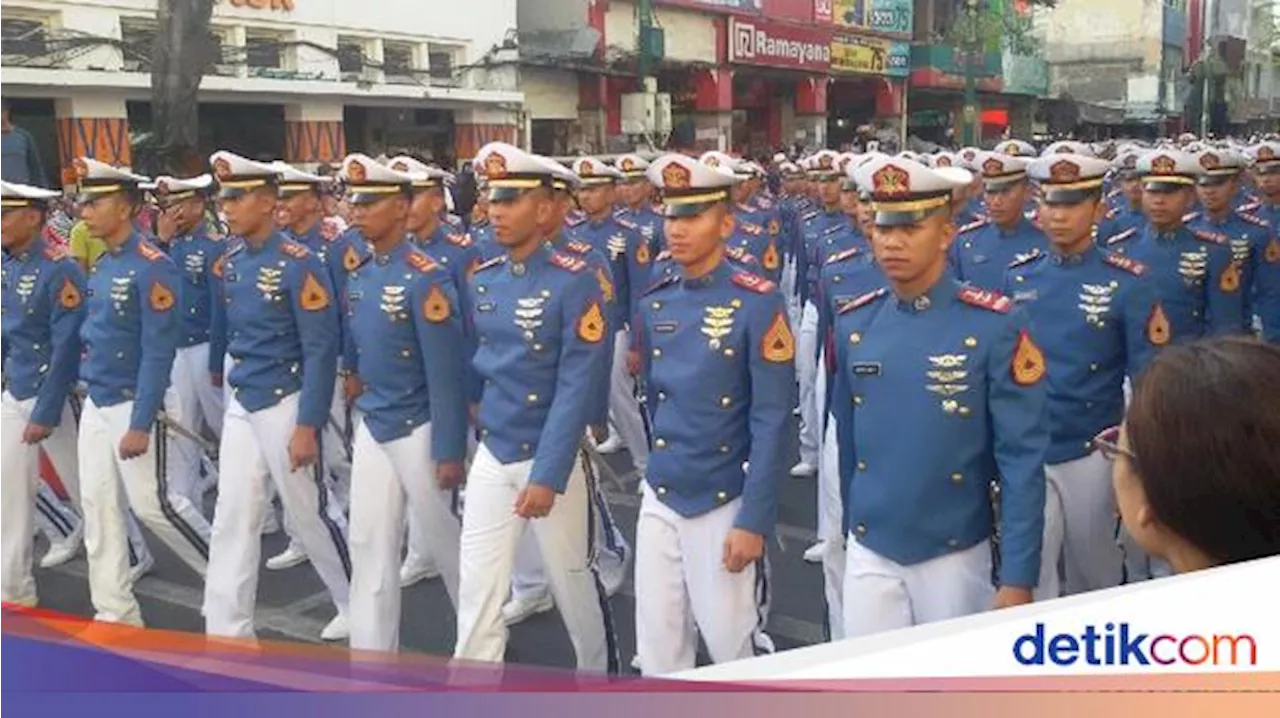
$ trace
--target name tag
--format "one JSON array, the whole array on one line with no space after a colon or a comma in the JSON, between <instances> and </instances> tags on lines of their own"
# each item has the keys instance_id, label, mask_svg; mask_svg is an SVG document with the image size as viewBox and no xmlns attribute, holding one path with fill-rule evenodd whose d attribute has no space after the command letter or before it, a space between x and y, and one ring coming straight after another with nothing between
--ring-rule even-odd
<instances>
[{"instance_id":1,"label":"name tag","mask_svg":"<svg viewBox=\"0 0 1280 718\"><path fill-rule=\"evenodd\" d=\"M1038 297L1038 290L1029 290L1031 291L1015 292L1012 297L1015 302L1023 302L1036 300Z\"/></svg>"},{"instance_id":2,"label":"name tag","mask_svg":"<svg viewBox=\"0 0 1280 718\"><path fill-rule=\"evenodd\" d=\"M859 362L852 365L853 374L856 376L879 376L881 373L882 365L878 362Z\"/></svg>"},{"instance_id":3,"label":"name tag","mask_svg":"<svg viewBox=\"0 0 1280 718\"><path fill-rule=\"evenodd\" d=\"M494 302L482 302L476 305L476 310L482 312L489 312L494 310L495 306Z\"/></svg>"},{"instance_id":4,"label":"name tag","mask_svg":"<svg viewBox=\"0 0 1280 718\"><path fill-rule=\"evenodd\" d=\"M349 301L360 301L363 297L363 291L361 290L348 291L348 297Z\"/></svg>"},{"instance_id":5,"label":"name tag","mask_svg":"<svg viewBox=\"0 0 1280 718\"><path fill-rule=\"evenodd\" d=\"M656 333L674 333L678 327L678 322L672 321L662 321L660 322L655 322L652 326L652 330Z\"/></svg>"}]
</instances>

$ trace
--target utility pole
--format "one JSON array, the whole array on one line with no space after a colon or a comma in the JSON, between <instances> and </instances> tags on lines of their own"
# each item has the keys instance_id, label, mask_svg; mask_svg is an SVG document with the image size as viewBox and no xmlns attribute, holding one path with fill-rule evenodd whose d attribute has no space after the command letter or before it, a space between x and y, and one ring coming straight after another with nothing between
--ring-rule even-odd
<instances>
[{"instance_id":1,"label":"utility pole","mask_svg":"<svg viewBox=\"0 0 1280 718\"><path fill-rule=\"evenodd\" d=\"M969 21L968 35L966 39L965 68L965 81L962 142L962 146L974 146L978 145L977 130L978 106L976 91L976 65L982 58L977 20L978 0L966 0L966 11Z\"/></svg>"}]
</instances>

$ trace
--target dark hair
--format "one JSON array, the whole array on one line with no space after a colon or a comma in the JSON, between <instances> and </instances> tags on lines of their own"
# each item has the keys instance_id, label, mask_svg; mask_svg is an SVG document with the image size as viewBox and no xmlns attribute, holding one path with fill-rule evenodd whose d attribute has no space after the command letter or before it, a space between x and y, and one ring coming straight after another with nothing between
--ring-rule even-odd
<instances>
[{"instance_id":1,"label":"dark hair","mask_svg":"<svg viewBox=\"0 0 1280 718\"><path fill-rule=\"evenodd\" d=\"M1144 371L1125 419L1130 445L1137 458L1134 464L1156 518L1169 529L1220 563L1231 563L1280 554L1280 347L1247 338L1232 336L1165 349Z\"/></svg>"}]
</instances>

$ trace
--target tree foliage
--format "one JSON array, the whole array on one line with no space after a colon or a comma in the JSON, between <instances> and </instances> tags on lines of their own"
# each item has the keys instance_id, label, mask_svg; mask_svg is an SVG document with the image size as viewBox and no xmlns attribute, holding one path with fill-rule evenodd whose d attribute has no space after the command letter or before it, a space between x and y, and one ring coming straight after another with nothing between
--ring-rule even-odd
<instances>
[{"instance_id":1,"label":"tree foliage","mask_svg":"<svg viewBox=\"0 0 1280 718\"><path fill-rule=\"evenodd\" d=\"M1014 11L1012 0L977 0L971 4L969 0L954 0L954 21L946 33L947 42L955 46L964 46L976 43L988 52L998 53L1005 49L1017 55L1039 55L1043 44L1034 32L1034 22L1032 13L1020 14ZM1028 4L1033 7L1054 8L1059 0L1031 0Z\"/></svg>"},{"instance_id":2,"label":"tree foliage","mask_svg":"<svg viewBox=\"0 0 1280 718\"><path fill-rule=\"evenodd\" d=\"M204 163L199 151L198 108L198 92L203 76L215 61L216 46L210 28L214 0L159 0L157 7L158 28L152 54L151 83L151 102L155 147L160 170L173 173L197 173Z\"/></svg>"}]
</instances>

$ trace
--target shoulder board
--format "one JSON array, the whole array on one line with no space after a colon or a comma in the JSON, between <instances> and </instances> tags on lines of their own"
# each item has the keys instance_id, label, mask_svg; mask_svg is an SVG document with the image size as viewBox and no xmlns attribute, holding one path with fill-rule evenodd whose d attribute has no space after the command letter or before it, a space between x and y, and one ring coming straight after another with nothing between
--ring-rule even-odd
<instances>
[{"instance_id":1,"label":"shoulder board","mask_svg":"<svg viewBox=\"0 0 1280 718\"><path fill-rule=\"evenodd\" d=\"M664 261L670 258L671 254L669 250L665 249L658 253L654 259L654 261Z\"/></svg>"},{"instance_id":2,"label":"shoulder board","mask_svg":"<svg viewBox=\"0 0 1280 718\"><path fill-rule=\"evenodd\" d=\"M587 254L594 248L589 243L579 240L569 240L564 245L565 249L576 254Z\"/></svg>"},{"instance_id":3,"label":"shoulder board","mask_svg":"<svg viewBox=\"0 0 1280 718\"><path fill-rule=\"evenodd\" d=\"M964 233L976 230L989 224L990 220L986 218L981 218L959 228L958 233Z\"/></svg>"},{"instance_id":4,"label":"shoulder board","mask_svg":"<svg viewBox=\"0 0 1280 718\"><path fill-rule=\"evenodd\" d=\"M1104 244L1108 245L1117 244L1130 238L1137 233L1137 227L1130 227L1130 228L1110 236L1104 240Z\"/></svg>"},{"instance_id":5,"label":"shoulder board","mask_svg":"<svg viewBox=\"0 0 1280 718\"><path fill-rule=\"evenodd\" d=\"M462 220L460 216L456 214L448 213L445 218L445 222L452 226L456 227L462 225Z\"/></svg>"},{"instance_id":6,"label":"shoulder board","mask_svg":"<svg viewBox=\"0 0 1280 718\"><path fill-rule=\"evenodd\" d=\"M555 266L559 267L573 273L577 273L583 270L587 266L587 262L579 257L575 257L559 252L553 251L550 256L550 263Z\"/></svg>"},{"instance_id":7,"label":"shoulder board","mask_svg":"<svg viewBox=\"0 0 1280 718\"><path fill-rule=\"evenodd\" d=\"M771 281L755 274L740 271L732 275L731 279L733 283L744 288L759 294L767 294L775 290L776 285Z\"/></svg>"},{"instance_id":8,"label":"shoulder board","mask_svg":"<svg viewBox=\"0 0 1280 718\"><path fill-rule=\"evenodd\" d=\"M620 216L615 216L614 219L616 223L627 229L634 230L638 230L638 225L630 220Z\"/></svg>"},{"instance_id":9,"label":"shoulder board","mask_svg":"<svg viewBox=\"0 0 1280 718\"><path fill-rule=\"evenodd\" d=\"M1119 208L1112 207L1105 214L1105 219L1109 220L1113 220L1118 216L1119 212Z\"/></svg>"},{"instance_id":10,"label":"shoulder board","mask_svg":"<svg viewBox=\"0 0 1280 718\"><path fill-rule=\"evenodd\" d=\"M143 240L137 246L137 250L140 255L149 261L157 261L166 256L161 250L156 247L149 241Z\"/></svg>"},{"instance_id":11,"label":"shoulder board","mask_svg":"<svg viewBox=\"0 0 1280 718\"><path fill-rule=\"evenodd\" d=\"M1229 239L1223 234L1202 229L1192 229L1190 233L1198 240L1212 244L1223 245L1229 244Z\"/></svg>"},{"instance_id":12,"label":"shoulder board","mask_svg":"<svg viewBox=\"0 0 1280 718\"><path fill-rule=\"evenodd\" d=\"M1185 223L1193 221L1200 217L1200 211L1194 211L1186 214L1181 218L1181 222Z\"/></svg>"},{"instance_id":13,"label":"shoulder board","mask_svg":"<svg viewBox=\"0 0 1280 718\"><path fill-rule=\"evenodd\" d=\"M860 254L861 250L857 247L852 247L830 255L827 259L826 264L834 264L845 260Z\"/></svg>"},{"instance_id":14,"label":"shoulder board","mask_svg":"<svg viewBox=\"0 0 1280 718\"><path fill-rule=\"evenodd\" d=\"M672 272L663 276L651 284L644 290L643 295L648 295L680 280L680 274Z\"/></svg>"},{"instance_id":15,"label":"shoulder board","mask_svg":"<svg viewBox=\"0 0 1280 718\"><path fill-rule=\"evenodd\" d=\"M627 216L626 215L628 212L628 207L624 206L620 207L616 207L612 213L615 218Z\"/></svg>"},{"instance_id":16,"label":"shoulder board","mask_svg":"<svg viewBox=\"0 0 1280 718\"><path fill-rule=\"evenodd\" d=\"M769 198L761 196L756 199L757 206L763 209L767 209L772 208L773 202Z\"/></svg>"},{"instance_id":17,"label":"shoulder board","mask_svg":"<svg viewBox=\"0 0 1280 718\"><path fill-rule=\"evenodd\" d=\"M749 253L744 249L740 247L726 247L725 254L729 258L741 263L758 263L755 257Z\"/></svg>"},{"instance_id":18,"label":"shoulder board","mask_svg":"<svg viewBox=\"0 0 1280 718\"><path fill-rule=\"evenodd\" d=\"M1110 199L1120 195L1123 190L1119 188L1114 188L1107 193L1105 198Z\"/></svg>"},{"instance_id":19,"label":"shoulder board","mask_svg":"<svg viewBox=\"0 0 1280 718\"><path fill-rule=\"evenodd\" d=\"M68 257L69 256L64 248L60 246L50 245L46 245L43 250L43 254L46 259L57 261Z\"/></svg>"},{"instance_id":20,"label":"shoulder board","mask_svg":"<svg viewBox=\"0 0 1280 718\"><path fill-rule=\"evenodd\" d=\"M304 245L298 242L291 240L286 240L280 243L280 251L288 256L298 259L302 259L308 257L311 253L309 249Z\"/></svg>"},{"instance_id":21,"label":"shoulder board","mask_svg":"<svg viewBox=\"0 0 1280 718\"><path fill-rule=\"evenodd\" d=\"M407 263L413 268L420 272L425 273L435 270L439 267L438 263L433 259L425 254L420 252L411 252L405 255Z\"/></svg>"},{"instance_id":22,"label":"shoulder board","mask_svg":"<svg viewBox=\"0 0 1280 718\"><path fill-rule=\"evenodd\" d=\"M1107 252L1103 252L1102 257L1104 262L1112 266L1127 272L1136 276L1142 276L1146 271L1146 266L1140 262L1123 255Z\"/></svg>"},{"instance_id":23,"label":"shoulder board","mask_svg":"<svg viewBox=\"0 0 1280 718\"><path fill-rule=\"evenodd\" d=\"M1025 255L1017 257L1007 265L1009 268L1013 268L1023 266L1041 258L1043 254L1037 247Z\"/></svg>"},{"instance_id":24,"label":"shoulder board","mask_svg":"<svg viewBox=\"0 0 1280 718\"><path fill-rule=\"evenodd\" d=\"M805 221L809 221L815 218L819 215L819 212L815 210L810 211L805 213L800 217Z\"/></svg>"},{"instance_id":25,"label":"shoulder board","mask_svg":"<svg viewBox=\"0 0 1280 718\"><path fill-rule=\"evenodd\" d=\"M1257 200L1254 200L1241 205L1237 210L1237 212L1250 212L1255 211L1261 208L1261 202Z\"/></svg>"},{"instance_id":26,"label":"shoulder board","mask_svg":"<svg viewBox=\"0 0 1280 718\"><path fill-rule=\"evenodd\" d=\"M565 225L568 227L575 227L581 224L586 220L585 216L577 215L571 215L565 218Z\"/></svg>"},{"instance_id":27,"label":"shoulder board","mask_svg":"<svg viewBox=\"0 0 1280 718\"><path fill-rule=\"evenodd\" d=\"M840 224L836 224L827 228L822 231L820 236L824 236L835 233L841 230L846 228L846 225Z\"/></svg>"},{"instance_id":28,"label":"shoulder board","mask_svg":"<svg viewBox=\"0 0 1280 718\"><path fill-rule=\"evenodd\" d=\"M1237 210L1236 214L1242 219L1248 222L1264 228L1270 228L1270 223L1266 220L1250 213L1242 208Z\"/></svg>"},{"instance_id":29,"label":"shoulder board","mask_svg":"<svg viewBox=\"0 0 1280 718\"><path fill-rule=\"evenodd\" d=\"M489 259L476 266L473 274L503 264L507 258L505 254L502 254Z\"/></svg>"},{"instance_id":30,"label":"shoulder board","mask_svg":"<svg viewBox=\"0 0 1280 718\"><path fill-rule=\"evenodd\" d=\"M245 247L245 243L243 239L237 236L226 240L227 244L224 254L229 257L241 252Z\"/></svg>"},{"instance_id":31,"label":"shoulder board","mask_svg":"<svg viewBox=\"0 0 1280 718\"><path fill-rule=\"evenodd\" d=\"M466 248L471 246L472 242L468 235L461 233L448 233L446 236L446 241L455 246Z\"/></svg>"},{"instance_id":32,"label":"shoulder board","mask_svg":"<svg viewBox=\"0 0 1280 718\"><path fill-rule=\"evenodd\" d=\"M882 287L878 289L856 297L843 304L837 311L840 315L865 306L882 297L887 296L888 292L888 288Z\"/></svg>"},{"instance_id":33,"label":"shoulder board","mask_svg":"<svg viewBox=\"0 0 1280 718\"><path fill-rule=\"evenodd\" d=\"M997 292L970 287L963 287L958 293L957 298L967 304L1003 314L1008 312L1013 306L1012 299Z\"/></svg>"},{"instance_id":34,"label":"shoulder board","mask_svg":"<svg viewBox=\"0 0 1280 718\"><path fill-rule=\"evenodd\" d=\"M740 222L739 225L744 232L751 235L758 235L764 232L764 228L758 224L747 222Z\"/></svg>"}]
</instances>

